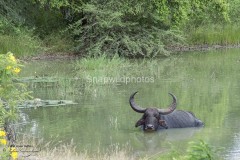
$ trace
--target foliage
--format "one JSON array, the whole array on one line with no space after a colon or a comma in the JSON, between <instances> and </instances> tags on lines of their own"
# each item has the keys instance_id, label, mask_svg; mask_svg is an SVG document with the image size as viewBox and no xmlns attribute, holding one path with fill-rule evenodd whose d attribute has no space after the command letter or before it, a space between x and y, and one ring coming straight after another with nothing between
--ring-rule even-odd
<instances>
[{"instance_id":1,"label":"foliage","mask_svg":"<svg viewBox=\"0 0 240 160\"><path fill-rule=\"evenodd\" d=\"M11 52L6 53L8 54L0 54L0 98L1 96L0 103L0 111L1 109L0 116L0 125L3 126L6 122L10 122L16 120L17 118L17 113L18 109L17 108L17 104L21 101L22 101L28 96L28 92L26 92L26 90L25 86L21 83L15 83L14 80L18 75L18 74L21 70L22 65L20 65L18 60L15 58Z\"/></svg>"},{"instance_id":2,"label":"foliage","mask_svg":"<svg viewBox=\"0 0 240 160\"><path fill-rule=\"evenodd\" d=\"M15 27L20 28L23 26L27 26L31 28L33 28L37 27L38 32L49 32L49 31L54 29L49 27L49 26L57 28L61 23L61 25L65 24L61 22L61 15L59 12L55 12L55 10L50 10L46 8L42 8L37 2L36 4L34 0L17 0L19 1L11 0L2 0L0 3L0 13L1 17L5 19ZM43 31L42 27L45 27Z\"/></svg>"},{"instance_id":3,"label":"foliage","mask_svg":"<svg viewBox=\"0 0 240 160\"><path fill-rule=\"evenodd\" d=\"M136 159L132 156L129 156L128 153L128 148L122 149L119 148L119 146L113 146L108 149L112 151L109 153L99 153L99 152L93 155L86 151L82 152L79 152L76 147L72 142L69 144L61 144L53 148L51 145L51 142L49 142L49 143L45 145L41 152L37 153L35 157L40 160L42 159L61 160L94 160L106 160L104 159L113 160L132 160Z\"/></svg>"},{"instance_id":4,"label":"foliage","mask_svg":"<svg viewBox=\"0 0 240 160\"><path fill-rule=\"evenodd\" d=\"M237 44L239 43L240 35L240 30L239 25L234 24L230 25L231 24L223 25L217 25L209 24L211 25L201 26L199 27L191 30L188 34L187 39L189 44L194 44L199 45L203 44L214 45L232 45Z\"/></svg>"},{"instance_id":5,"label":"foliage","mask_svg":"<svg viewBox=\"0 0 240 160\"><path fill-rule=\"evenodd\" d=\"M40 41L37 37L33 35L31 31L27 30L22 30L18 33L20 34L8 35L1 35L0 33L0 47L1 45L0 51L1 53L5 53L9 51L10 50L17 54L15 55L18 57L30 56L38 53L43 50L44 49L40 46L42 45Z\"/></svg>"},{"instance_id":6,"label":"foliage","mask_svg":"<svg viewBox=\"0 0 240 160\"><path fill-rule=\"evenodd\" d=\"M111 1L75 0L21 0L17 1L11 0L4 0L0 2L0 35L1 33L0 43L3 47L2 52L6 52L11 48L11 50L21 55L28 55L38 51L41 45L40 40L36 37L40 37L45 43L43 44L52 52L58 52L70 50L70 46L74 46L74 50L85 55L96 56L104 54L112 57L117 54L121 56L136 57L154 57L160 55L169 55L168 45L174 46L185 43L185 35L188 35L188 40L194 40L199 38L198 34L210 37L216 37L226 29L221 29L217 30L217 34L212 35L210 30L209 36L204 32L198 32L203 28L207 28L211 24L217 24L220 26L231 21L237 22L239 1L213 0L208 1L196 0L192 1L188 0L183 1L179 0L170 1L164 0L139 1L133 0L121 1L109 0ZM220 41L227 41L228 44L233 41L224 39ZM200 39L199 43L208 43L208 40L203 42ZM212 38L215 44L216 38ZM65 30L64 33L59 31ZM223 34L223 38L227 37ZM17 42L15 47L15 39Z\"/></svg>"},{"instance_id":7,"label":"foliage","mask_svg":"<svg viewBox=\"0 0 240 160\"><path fill-rule=\"evenodd\" d=\"M229 16L232 23L233 25L233 23L237 23L237 25L240 21L239 22L240 11L239 9L240 5L240 1L238 0L231 0L229 3Z\"/></svg>"},{"instance_id":8,"label":"foliage","mask_svg":"<svg viewBox=\"0 0 240 160\"><path fill-rule=\"evenodd\" d=\"M72 40L71 36L67 35L64 33L60 31L55 31L57 32L49 33L51 34L45 36L43 40L43 45L46 49L48 53L59 53L66 52L68 53L73 50L72 49L74 44Z\"/></svg>"},{"instance_id":9,"label":"foliage","mask_svg":"<svg viewBox=\"0 0 240 160\"><path fill-rule=\"evenodd\" d=\"M10 23L19 24L23 22L24 20L24 16L23 18L22 13L26 10L23 8L27 5L27 1L29 0L23 1L7 0L1 0L0 3L0 12L1 18L3 18L7 19Z\"/></svg>"},{"instance_id":10,"label":"foliage","mask_svg":"<svg viewBox=\"0 0 240 160\"><path fill-rule=\"evenodd\" d=\"M0 129L0 145L1 149L2 147L6 149L5 146L7 145L7 141L6 138L7 134L4 130ZM4 160L7 160L8 159L10 154L8 150L4 150L6 151L2 151L0 154L0 158Z\"/></svg>"},{"instance_id":11,"label":"foliage","mask_svg":"<svg viewBox=\"0 0 240 160\"><path fill-rule=\"evenodd\" d=\"M152 83L154 82L154 78L157 76L156 69L159 65L157 60L145 60L141 61L135 60L130 60L120 57L114 56L116 57L110 58L106 55L100 55L102 56L91 58L84 58L78 61L77 62L75 67L77 76L81 78L85 82L84 85L87 86L93 86L96 88L97 85L101 86L102 85L113 85L133 83L142 83L140 82Z\"/></svg>"},{"instance_id":12,"label":"foliage","mask_svg":"<svg viewBox=\"0 0 240 160\"><path fill-rule=\"evenodd\" d=\"M143 1L145 0L137 1L115 1L113 0L105 2L100 0L96 1L89 0L87 1L80 0L76 1L64 0L55 0L51 1L43 0L37 0L44 6L49 6L53 9L59 9L67 17L69 26L68 29L75 41L75 50L82 53L92 56L98 56L102 54L105 54L111 57L115 55L134 57L138 56L147 57L154 57L160 55L168 55L169 53L165 47L170 44L173 45L183 43L184 37L179 28L184 28L188 22L194 19L198 20L191 22L200 24L206 20L213 19L213 21L228 20L228 3L225 1L217 1L213 0L209 1L202 1L198 0L192 1L182 1L178 0L172 1L161 0Z\"/></svg>"},{"instance_id":13,"label":"foliage","mask_svg":"<svg viewBox=\"0 0 240 160\"><path fill-rule=\"evenodd\" d=\"M0 17L0 47L1 45L0 51L1 53L5 53L9 51L10 50L16 53L17 53L18 56L31 55L38 52L41 48L41 43L38 37L34 35L34 31L33 29L29 29L19 24L18 25L6 18L2 17Z\"/></svg>"},{"instance_id":14,"label":"foliage","mask_svg":"<svg viewBox=\"0 0 240 160\"><path fill-rule=\"evenodd\" d=\"M2 130L1 128L0 131L0 147L4 148L3 149L3 150L0 154L0 156L1 160L9 160L10 156L13 160L16 160L18 157L18 153L15 147L7 147L8 144L9 146L7 139L7 135L6 131Z\"/></svg>"},{"instance_id":15,"label":"foliage","mask_svg":"<svg viewBox=\"0 0 240 160\"><path fill-rule=\"evenodd\" d=\"M7 139L6 137L8 133L7 133L3 130L3 126L13 121L17 120L18 112L17 104L25 99L28 94L24 85L20 83L15 83L14 80L18 75L21 70L22 65L20 65L18 60L15 58L11 52L6 53L8 54L0 54L0 107L0 136L1 140L0 141L3 146L4 144L5 151L1 153L1 159L7 159L11 155L13 159L17 159L17 152L15 148L7 148L6 145L8 144Z\"/></svg>"},{"instance_id":16,"label":"foliage","mask_svg":"<svg viewBox=\"0 0 240 160\"><path fill-rule=\"evenodd\" d=\"M214 0L207 1L197 0L192 1L188 0L183 1L179 0L170 1L164 0L138 1L134 0L118 1L112 0L108 1L78 0L20 0L16 1L12 0L4 0L0 2L0 34L7 35L0 38L0 42L3 46L2 52L7 52L12 46L17 54L29 54L38 51L40 44L37 35L46 42L44 43L51 51L56 52L69 50L70 46L74 46L74 50L85 55L96 56L104 54L112 57L117 54L121 56L136 57L154 57L160 55L169 55L168 46L173 46L184 43L185 37L183 30L188 34L189 30L195 31L195 28L215 23L220 24L227 22L231 20L235 22L238 14L238 1ZM61 30L65 30L64 35L58 36ZM14 40L17 40L17 47L14 47ZM74 45L71 41L75 41Z\"/></svg>"},{"instance_id":17,"label":"foliage","mask_svg":"<svg viewBox=\"0 0 240 160\"><path fill-rule=\"evenodd\" d=\"M218 151L212 146L209 145L209 144L202 140L198 140L200 141L192 141L188 143L187 153L181 153L177 151L173 151L167 154L164 154L160 156L158 158L154 157L157 159L162 160L163 159L170 160L168 159L175 160L221 160L220 156L218 155Z\"/></svg>"},{"instance_id":18,"label":"foliage","mask_svg":"<svg viewBox=\"0 0 240 160\"><path fill-rule=\"evenodd\" d=\"M106 54L111 56L117 54L121 56L133 56L154 57L158 55L167 55L168 53L165 47L169 44L173 45L183 42L184 38L179 30L174 29L187 21L189 12L191 7L188 3L180 1L169 2L165 1L154 1L151 3L144 1L139 1L135 3L131 1L120 2L116 3L112 1L105 4L90 2L82 6L82 12L84 13L84 17L80 21L76 21L70 28L74 34L78 43L77 50L82 50L90 55L97 56L100 54Z\"/></svg>"},{"instance_id":19,"label":"foliage","mask_svg":"<svg viewBox=\"0 0 240 160\"><path fill-rule=\"evenodd\" d=\"M214 148L209 146L209 144L208 144L202 140L201 140L197 142L190 142L189 145L187 153L188 153L186 157L187 160L211 160L218 159L221 158L216 156L217 151L215 150L214 149Z\"/></svg>"},{"instance_id":20,"label":"foliage","mask_svg":"<svg viewBox=\"0 0 240 160\"><path fill-rule=\"evenodd\" d=\"M169 54L164 47L167 41L172 41L172 43L180 41L183 39L180 35L180 32L176 30L165 31L158 26L158 20L153 17L155 16L144 12L143 6L140 8L139 12L135 11L126 11L119 9L115 8L113 2L108 3L110 4L102 4L96 3L83 5L82 11L84 12L84 17L71 25L70 25L69 29L75 39L77 43L76 48L77 51L85 52L92 56L98 56L101 54L105 54L111 57L115 55L126 56L135 57L133 56L152 57L163 54ZM139 5L144 5L144 2L138 2ZM118 6L125 10L124 6ZM124 5L120 3L119 5ZM86 19L86 24L84 24ZM168 37L166 41L166 37Z\"/></svg>"},{"instance_id":21,"label":"foliage","mask_svg":"<svg viewBox=\"0 0 240 160\"><path fill-rule=\"evenodd\" d=\"M229 5L228 1L224 0L209 0L211 1L205 0L199 0L201 1L196 0L194 1L192 1L192 5L189 18L189 22L185 27L186 30L190 29L188 28L193 28L206 25L209 24L221 24L227 22L229 22L230 18L228 12L229 14Z\"/></svg>"},{"instance_id":22,"label":"foliage","mask_svg":"<svg viewBox=\"0 0 240 160\"><path fill-rule=\"evenodd\" d=\"M18 31L17 27L14 26L13 23L12 23L5 18L3 17L1 17L0 20L0 34L4 35L8 35L13 33L17 33Z\"/></svg>"},{"instance_id":23,"label":"foliage","mask_svg":"<svg viewBox=\"0 0 240 160\"><path fill-rule=\"evenodd\" d=\"M35 27L33 23L30 22L34 21L31 19L38 19L29 11L35 11L35 8L33 4L28 2L31 2L31 0L21 1L8 0L4 0L0 2L0 47L1 45L0 51L1 53L5 53L9 51L10 50L15 53L19 56L22 56L31 55L40 51L41 47L41 42L37 35L35 33Z\"/></svg>"},{"instance_id":24,"label":"foliage","mask_svg":"<svg viewBox=\"0 0 240 160\"><path fill-rule=\"evenodd\" d=\"M239 24L239 18L240 13L239 11L240 1L236 0L232 1L228 1L230 2L226 3L223 1L217 1L219 6L214 6L220 10L220 9L222 5L222 10L225 10L224 16L226 20L226 21L221 20L217 17L221 16L219 14L215 15L211 15L217 13L213 11L207 11L206 9L205 15L203 14L198 13L198 10L195 11L196 15L194 19L193 17L188 26L184 29L187 36L187 40L189 44L195 44L199 45L203 44L214 45L235 45L239 43L239 36L240 38L239 31L240 29L238 24ZM209 7L210 10L213 7ZM228 11L228 17L226 11ZM212 13L213 14L208 14L208 13Z\"/></svg>"}]
</instances>

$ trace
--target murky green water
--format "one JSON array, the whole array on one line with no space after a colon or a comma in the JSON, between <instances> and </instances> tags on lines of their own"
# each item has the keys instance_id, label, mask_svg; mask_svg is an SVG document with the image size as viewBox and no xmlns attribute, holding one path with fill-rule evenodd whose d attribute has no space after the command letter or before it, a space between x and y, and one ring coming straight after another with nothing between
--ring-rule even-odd
<instances>
[{"instance_id":1,"label":"murky green water","mask_svg":"<svg viewBox=\"0 0 240 160\"><path fill-rule=\"evenodd\" d=\"M57 143L68 143L72 140L80 151L88 150L93 153L97 151L104 152L115 146L119 147L130 148L130 154L135 156L152 155L158 153L167 152L171 149L182 150L184 151L189 141L201 139L214 146L224 148L221 153L225 159L233 160L240 157L240 125L239 121L240 113L240 49L232 49L234 50L194 53L174 56L166 59L160 60L152 67L140 72L141 78L135 79L131 78L131 83L120 83L113 85L109 85L103 84L103 81L98 79L94 85L86 84L93 82L93 77L88 77L89 81L84 84L77 77L74 68L74 61L37 61L26 64L22 76L50 76L67 77L75 80L71 81L62 78L61 83L61 87L52 86L44 87L32 86L33 93L34 97L44 99L67 99L72 100L78 103L77 105L31 109L27 109L23 110L23 121L28 122L23 128L30 134L37 137L42 137L47 141L53 141ZM178 99L178 109L189 110L195 113L197 117L204 121L206 127L199 129L194 128L180 129L170 129L151 134L147 134L134 127L135 123L142 115L134 112L130 107L128 103L129 95L135 91L139 91L135 99L138 104L142 106L152 106L167 107L171 100L168 92L174 93Z\"/></svg>"}]
</instances>

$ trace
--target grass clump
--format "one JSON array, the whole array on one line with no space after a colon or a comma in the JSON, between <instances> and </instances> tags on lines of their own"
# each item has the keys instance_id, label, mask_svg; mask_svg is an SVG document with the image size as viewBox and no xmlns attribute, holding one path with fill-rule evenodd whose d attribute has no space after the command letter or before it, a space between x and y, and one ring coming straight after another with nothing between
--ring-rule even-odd
<instances>
[{"instance_id":1,"label":"grass clump","mask_svg":"<svg viewBox=\"0 0 240 160\"><path fill-rule=\"evenodd\" d=\"M14 24L8 20L4 18L0 18L0 54L10 52L8 51L15 53L16 56L19 57L27 56L35 54L41 51L42 49L42 45L41 41L38 37L34 35L34 31L33 29L29 29L20 25L18 25Z\"/></svg>"},{"instance_id":2,"label":"grass clump","mask_svg":"<svg viewBox=\"0 0 240 160\"><path fill-rule=\"evenodd\" d=\"M164 160L222 160L218 153L218 150L211 146L209 144L202 140L198 140L200 141L193 141L189 142L186 153L181 153L175 150L172 150L172 152L159 156L159 157L151 158L149 159Z\"/></svg>"},{"instance_id":3,"label":"grass clump","mask_svg":"<svg viewBox=\"0 0 240 160\"><path fill-rule=\"evenodd\" d=\"M83 66L82 69L87 70L100 70L105 69L106 66L109 67L108 70L110 69L114 69L124 66L122 65L126 66L130 65L126 59L116 56L112 58L107 57L107 55L102 55L102 56L91 58L84 58L78 62L78 65Z\"/></svg>"},{"instance_id":4,"label":"grass clump","mask_svg":"<svg viewBox=\"0 0 240 160\"><path fill-rule=\"evenodd\" d=\"M187 160L213 160L217 159L219 160L220 157L217 157L216 153L218 153L212 148L214 147L210 147L210 145L205 142L201 140L197 142L190 142L189 145L187 152L188 153L186 157Z\"/></svg>"},{"instance_id":5,"label":"grass clump","mask_svg":"<svg viewBox=\"0 0 240 160\"><path fill-rule=\"evenodd\" d=\"M240 38L240 29L239 25L227 24L229 25L213 25L201 26L197 28L193 29L189 32L188 37L188 41L191 43L189 44L194 44L199 45L199 44L218 45L229 45L239 44Z\"/></svg>"},{"instance_id":6,"label":"grass clump","mask_svg":"<svg viewBox=\"0 0 240 160\"><path fill-rule=\"evenodd\" d=\"M9 51L16 53L16 56L19 57L29 56L35 54L39 52L41 47L41 43L36 39L35 38L28 35L21 34L19 35L2 35L0 39L0 44L1 48L0 49L0 53L5 53Z\"/></svg>"},{"instance_id":7,"label":"grass clump","mask_svg":"<svg viewBox=\"0 0 240 160\"><path fill-rule=\"evenodd\" d=\"M111 160L111 159L118 160L131 160L135 159L127 155L125 151L117 151L113 153L109 154L105 154L89 155L87 152L78 154L74 151L70 150L66 147L61 147L59 148L55 148L49 151L43 152L37 156L36 160L50 160L48 159L55 160L92 160L104 160L108 159Z\"/></svg>"},{"instance_id":8,"label":"grass clump","mask_svg":"<svg viewBox=\"0 0 240 160\"><path fill-rule=\"evenodd\" d=\"M157 60L145 60L141 61L123 58L116 56L112 57L114 58L110 58L106 55L101 56L93 58L84 58L78 61L75 67L77 71L76 70L77 77L79 77L89 83L86 84L118 84L123 83L127 84L133 82L133 83L137 83L140 81L145 81L145 82L149 81L153 82L155 77L159 74L156 72L156 68L160 67L159 66L159 61Z\"/></svg>"},{"instance_id":9,"label":"grass clump","mask_svg":"<svg viewBox=\"0 0 240 160\"><path fill-rule=\"evenodd\" d=\"M193 142L189 142L187 152L185 153L181 153L178 151L172 149L172 151L166 154L161 154L163 155L156 154L152 156L134 157L136 156L130 155L129 154L129 150L128 148L122 149L116 146L112 148L107 152L103 153L97 152L99 153L88 153L87 151L83 152L82 151L78 152L76 148L72 143L67 145L62 145L62 144L58 146L53 148L49 148L49 143L45 146L43 150L35 154L30 156L29 159L40 160L49 160L47 159L56 160L91 160L103 160L107 159L112 160L112 159L117 160L132 160L136 159L143 160L219 160L223 159L219 157L216 150L211 146L205 142L201 140L199 141Z\"/></svg>"},{"instance_id":10,"label":"grass clump","mask_svg":"<svg viewBox=\"0 0 240 160\"><path fill-rule=\"evenodd\" d=\"M52 53L67 52L72 52L73 41L67 34L60 31L56 31L50 34L45 36L42 41L43 41L43 45L44 45L48 53Z\"/></svg>"},{"instance_id":11,"label":"grass clump","mask_svg":"<svg viewBox=\"0 0 240 160\"><path fill-rule=\"evenodd\" d=\"M76 148L72 143L65 145L62 144L56 147L52 148L48 148L49 142L42 151L36 153L36 154L29 157L29 160L31 159L38 160L50 160L48 159L55 160L107 160L105 159L114 160L134 160L134 157L129 155L128 156L127 150L123 150L116 147L111 148L109 152L103 153L99 153L91 154L86 151L82 151L78 152ZM27 157L26 160L28 160Z\"/></svg>"}]
</instances>

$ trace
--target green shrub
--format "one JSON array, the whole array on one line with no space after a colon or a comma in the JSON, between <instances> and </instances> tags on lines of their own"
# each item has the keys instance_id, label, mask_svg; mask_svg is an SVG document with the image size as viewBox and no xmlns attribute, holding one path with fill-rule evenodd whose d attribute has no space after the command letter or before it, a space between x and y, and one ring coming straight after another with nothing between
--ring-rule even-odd
<instances>
[{"instance_id":1,"label":"green shrub","mask_svg":"<svg viewBox=\"0 0 240 160\"><path fill-rule=\"evenodd\" d=\"M144 8L142 8L143 2L141 2L137 5L141 6L137 12L138 13L132 13L129 11L125 11L126 8L119 8L118 10L110 3L107 5L103 5L99 3L93 4L87 4L83 6L83 11L85 15L82 19L74 23L68 28L75 38L76 42L76 46L75 49L84 53L91 56L98 56L104 54L110 57L117 55L121 56L134 57L154 57L160 55L166 55L169 53L164 46L170 42L173 43L183 42L183 38L178 30L165 30L158 26L162 23L153 15L157 13L150 14L144 12ZM83 24L85 19L88 23ZM141 13L145 15L140 18Z\"/></svg>"},{"instance_id":2,"label":"green shrub","mask_svg":"<svg viewBox=\"0 0 240 160\"><path fill-rule=\"evenodd\" d=\"M236 25L231 24L227 25L215 25L211 24L213 25L201 26L199 27L191 30L191 31L187 33L188 37L188 42L191 44L195 44L199 45L200 44L219 45L227 45L232 44L230 45L237 44L238 44L240 40L240 29L239 25L234 24Z\"/></svg>"},{"instance_id":3,"label":"green shrub","mask_svg":"<svg viewBox=\"0 0 240 160\"><path fill-rule=\"evenodd\" d=\"M155 156L150 158L150 159L165 160L220 160L222 159L218 153L218 150L214 147L209 145L209 144L202 140L198 140L200 141L193 141L189 142L187 149L187 150L185 153L181 151L174 149L172 149L172 151L166 154Z\"/></svg>"},{"instance_id":4,"label":"green shrub","mask_svg":"<svg viewBox=\"0 0 240 160\"><path fill-rule=\"evenodd\" d=\"M48 53L71 52L72 52L73 49L72 49L74 45L73 40L70 36L67 35L67 33L63 33L60 31L56 31L51 34L45 36L43 40L43 44L45 48Z\"/></svg>"},{"instance_id":5,"label":"green shrub","mask_svg":"<svg viewBox=\"0 0 240 160\"><path fill-rule=\"evenodd\" d=\"M217 155L217 150L216 150L208 144L202 140L201 140L197 142L190 142L189 145L187 152L187 154L186 159L189 160L218 160L222 159Z\"/></svg>"},{"instance_id":6,"label":"green shrub","mask_svg":"<svg viewBox=\"0 0 240 160\"><path fill-rule=\"evenodd\" d=\"M18 54L15 55L20 56L25 56L35 54L42 50L41 45L42 45L41 42L38 37L34 36L33 30L30 30L25 27L17 26L19 27L17 27L9 21L3 18L0 18L0 53L6 53L11 50L13 52Z\"/></svg>"},{"instance_id":7,"label":"green shrub","mask_svg":"<svg viewBox=\"0 0 240 160\"><path fill-rule=\"evenodd\" d=\"M18 116L18 109L17 105L21 102L25 100L25 99L28 95L28 92L26 90L26 86L21 83L14 82L14 79L17 78L22 66L20 65L18 60L15 58L11 52L6 53L8 54L0 54L0 148L3 148L3 150L0 154L0 159L8 160L12 155L12 159L17 159L18 154L15 147L10 147L11 143L11 142L6 141L9 140L7 134L9 134L9 132L5 130L4 132L4 129L6 129L7 124L12 123L12 122L17 120Z\"/></svg>"}]
</instances>

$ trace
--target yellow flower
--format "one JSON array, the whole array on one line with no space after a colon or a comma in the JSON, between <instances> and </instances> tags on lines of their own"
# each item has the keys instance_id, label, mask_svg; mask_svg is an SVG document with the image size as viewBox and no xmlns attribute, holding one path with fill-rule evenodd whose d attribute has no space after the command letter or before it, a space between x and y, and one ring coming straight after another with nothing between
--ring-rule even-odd
<instances>
[{"instance_id":1,"label":"yellow flower","mask_svg":"<svg viewBox=\"0 0 240 160\"><path fill-rule=\"evenodd\" d=\"M1 130L0 131L0 136L6 136L6 132Z\"/></svg>"},{"instance_id":2,"label":"yellow flower","mask_svg":"<svg viewBox=\"0 0 240 160\"><path fill-rule=\"evenodd\" d=\"M0 139L0 143L4 145L8 144L7 143L7 140L5 139Z\"/></svg>"},{"instance_id":3,"label":"yellow flower","mask_svg":"<svg viewBox=\"0 0 240 160\"><path fill-rule=\"evenodd\" d=\"M10 53L8 59L9 57L9 60L15 63L16 63L16 58L12 55L14 54Z\"/></svg>"},{"instance_id":4,"label":"yellow flower","mask_svg":"<svg viewBox=\"0 0 240 160\"><path fill-rule=\"evenodd\" d=\"M10 149L11 153L12 154L10 154L13 160L16 160L18 157L18 153L15 147L11 147Z\"/></svg>"},{"instance_id":5,"label":"yellow flower","mask_svg":"<svg viewBox=\"0 0 240 160\"><path fill-rule=\"evenodd\" d=\"M13 72L18 73L22 70L19 68L15 68L14 67Z\"/></svg>"},{"instance_id":6,"label":"yellow flower","mask_svg":"<svg viewBox=\"0 0 240 160\"><path fill-rule=\"evenodd\" d=\"M6 69L9 70L13 67L11 66L7 66Z\"/></svg>"}]
</instances>

